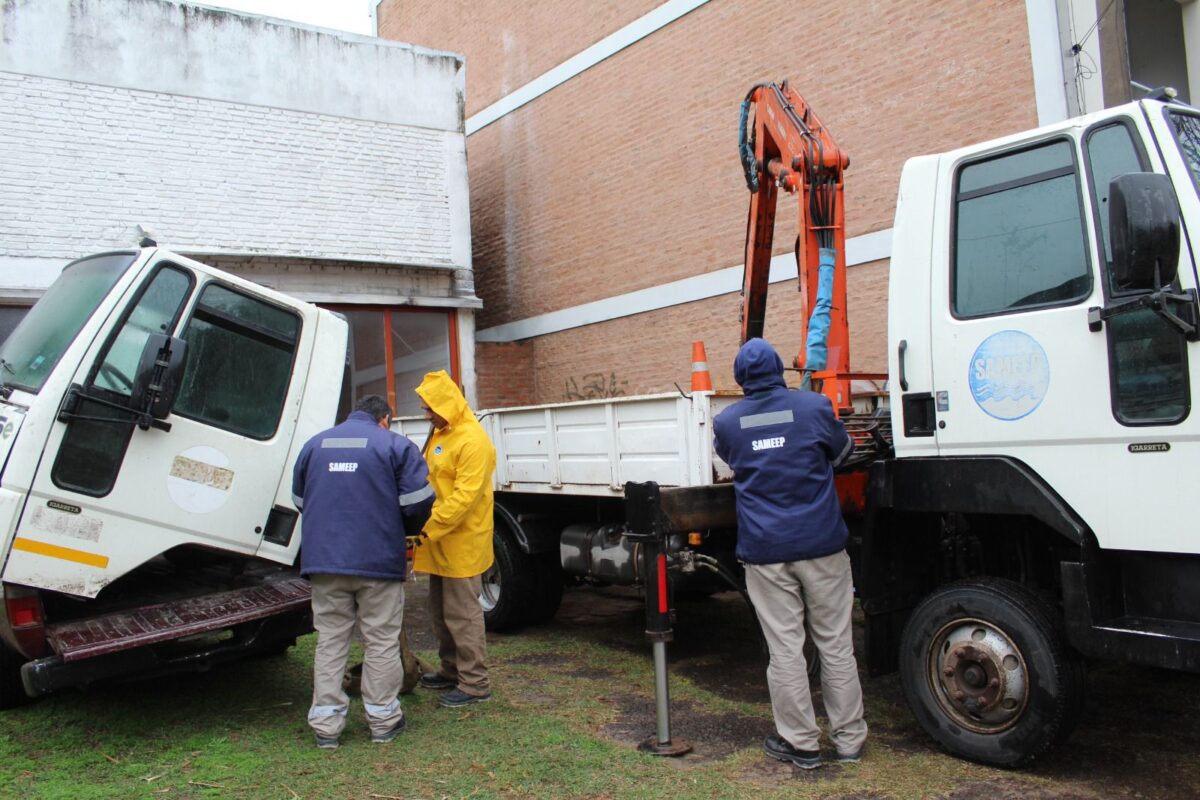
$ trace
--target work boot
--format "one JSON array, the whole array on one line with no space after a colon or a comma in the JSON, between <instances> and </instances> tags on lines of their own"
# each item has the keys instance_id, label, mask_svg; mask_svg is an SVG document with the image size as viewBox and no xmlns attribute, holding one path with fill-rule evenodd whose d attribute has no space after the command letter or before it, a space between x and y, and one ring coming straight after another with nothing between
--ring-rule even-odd
<instances>
[{"instance_id":1,"label":"work boot","mask_svg":"<svg viewBox=\"0 0 1200 800\"><path fill-rule=\"evenodd\" d=\"M776 733L768 736L764 741L764 750L772 757L780 761L789 762L802 769L808 770L822 766L820 750L800 750L794 747L781 736Z\"/></svg>"},{"instance_id":2,"label":"work boot","mask_svg":"<svg viewBox=\"0 0 1200 800\"><path fill-rule=\"evenodd\" d=\"M456 680L444 676L437 672L424 672L420 678L420 685L422 688L439 690L446 689L450 689L456 686Z\"/></svg>"},{"instance_id":3,"label":"work boot","mask_svg":"<svg viewBox=\"0 0 1200 800\"><path fill-rule=\"evenodd\" d=\"M456 688L442 695L439 699L439 704L444 707L448 707L452 708L485 702L490 700L491 696L490 692L482 695L471 695Z\"/></svg>"}]
</instances>

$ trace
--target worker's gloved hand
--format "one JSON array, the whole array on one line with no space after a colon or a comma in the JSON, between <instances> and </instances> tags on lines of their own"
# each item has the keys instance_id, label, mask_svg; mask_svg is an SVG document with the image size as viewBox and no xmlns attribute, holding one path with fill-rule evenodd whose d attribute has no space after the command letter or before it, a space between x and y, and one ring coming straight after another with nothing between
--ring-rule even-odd
<instances>
[{"instance_id":1,"label":"worker's gloved hand","mask_svg":"<svg viewBox=\"0 0 1200 800\"><path fill-rule=\"evenodd\" d=\"M423 533L422 535L410 536L406 536L406 548L411 550L421 545L423 537Z\"/></svg>"}]
</instances>

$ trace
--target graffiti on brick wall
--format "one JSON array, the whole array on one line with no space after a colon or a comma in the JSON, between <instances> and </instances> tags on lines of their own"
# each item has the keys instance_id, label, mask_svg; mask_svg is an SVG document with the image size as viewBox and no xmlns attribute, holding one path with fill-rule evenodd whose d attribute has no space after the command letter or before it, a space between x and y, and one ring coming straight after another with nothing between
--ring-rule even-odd
<instances>
[{"instance_id":1,"label":"graffiti on brick wall","mask_svg":"<svg viewBox=\"0 0 1200 800\"><path fill-rule=\"evenodd\" d=\"M628 381L624 380L619 381L613 372L606 374L597 372L584 374L578 377L569 377L564 382L564 400L569 401L610 398L624 396Z\"/></svg>"}]
</instances>

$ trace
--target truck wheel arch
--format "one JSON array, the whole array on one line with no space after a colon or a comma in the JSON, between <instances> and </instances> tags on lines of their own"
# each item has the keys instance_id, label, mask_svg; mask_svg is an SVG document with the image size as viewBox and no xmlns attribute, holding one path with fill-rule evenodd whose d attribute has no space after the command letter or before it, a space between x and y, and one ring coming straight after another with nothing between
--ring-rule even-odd
<instances>
[{"instance_id":1,"label":"truck wheel arch","mask_svg":"<svg viewBox=\"0 0 1200 800\"><path fill-rule=\"evenodd\" d=\"M857 589L866 619L866 661L871 674L878 675L896 670L901 634L911 612L929 593L944 584L972 574L988 574L998 578L1014 576L997 569L946 576L940 564L946 558L943 525L952 517L970 521L989 520L994 535L997 521L1006 520L1055 553L1075 560L1096 547L1093 533L1080 516L1029 467L1014 458L969 456L965 457L894 459L873 464L868 482L866 512L862 525ZM1043 569L1058 575L1059 564L1040 563Z\"/></svg>"}]
</instances>

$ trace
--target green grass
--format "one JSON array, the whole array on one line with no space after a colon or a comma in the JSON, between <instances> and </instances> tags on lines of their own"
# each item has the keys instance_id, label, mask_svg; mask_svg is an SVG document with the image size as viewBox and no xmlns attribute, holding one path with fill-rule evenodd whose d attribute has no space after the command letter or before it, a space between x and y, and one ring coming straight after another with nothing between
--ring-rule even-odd
<instances>
[{"instance_id":1,"label":"green grass","mask_svg":"<svg viewBox=\"0 0 1200 800\"><path fill-rule=\"evenodd\" d=\"M486 705L454 710L437 707L435 693L419 691L402 699L410 724L405 734L387 746L370 743L360 703L355 700L339 750L316 750L304 718L310 701L313 637L305 638L286 655L230 665L209 674L180 676L84 692L66 692L0 716L0 798L363 798L367 800L433 798L769 798L1099 797L1169 796L1172 785L1187 794L1200 785L1195 764L1177 763L1168 783L1162 761L1143 764L1160 782L1113 784L1103 770L1095 777L1084 760L1076 770L1070 752L1061 756L1056 769L1020 773L1003 772L959 761L940 753L919 730L902 701L894 677L865 682L871 731L868 757L857 766L831 766L803 775L766 758L760 750L761 734L734 736L723 757L662 760L636 752L633 743L653 732L652 722L638 735L619 742L608 732L633 708L651 721L653 676L648 646L639 648L640 629L614 643L612 624L600 635L563 624L493 639L489 651L495 699ZM670 684L675 705L714 718L736 719L764 733L772 729L768 704L729 698L676 674ZM1082 736L1085 758L1107 762L1109 733L1127 728L1119 724ZM746 620L735 607L711 608L713 625L743 627ZM1188 700L1196 699L1195 683L1183 678L1174 686ZM1183 734L1196 735L1190 717Z\"/></svg>"}]
</instances>

